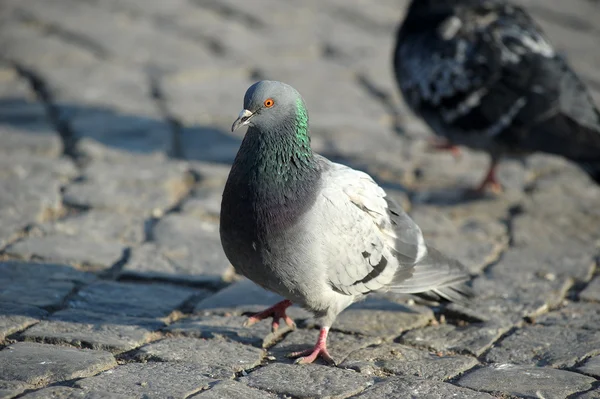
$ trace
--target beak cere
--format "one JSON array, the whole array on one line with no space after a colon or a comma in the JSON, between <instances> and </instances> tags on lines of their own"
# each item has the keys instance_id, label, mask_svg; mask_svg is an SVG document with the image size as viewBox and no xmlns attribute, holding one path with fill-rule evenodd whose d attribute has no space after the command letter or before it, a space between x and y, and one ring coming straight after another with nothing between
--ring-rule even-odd
<instances>
[{"instance_id":1,"label":"beak cere","mask_svg":"<svg viewBox=\"0 0 600 399\"><path fill-rule=\"evenodd\" d=\"M243 109L240 113L238 117L234 122L231 129L232 132L236 130L241 126L247 125L248 124L250 119L254 114L250 111L249 110Z\"/></svg>"}]
</instances>

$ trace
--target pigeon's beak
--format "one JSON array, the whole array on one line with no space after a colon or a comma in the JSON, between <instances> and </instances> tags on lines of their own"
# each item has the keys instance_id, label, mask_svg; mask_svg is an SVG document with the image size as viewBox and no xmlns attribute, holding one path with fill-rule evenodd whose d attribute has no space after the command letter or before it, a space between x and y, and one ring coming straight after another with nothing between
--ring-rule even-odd
<instances>
[{"instance_id":1,"label":"pigeon's beak","mask_svg":"<svg viewBox=\"0 0 600 399\"><path fill-rule=\"evenodd\" d=\"M241 126L247 125L248 124L250 119L254 114L250 111L246 109L243 109L240 113L238 117L234 122L231 129L232 132L236 130Z\"/></svg>"}]
</instances>

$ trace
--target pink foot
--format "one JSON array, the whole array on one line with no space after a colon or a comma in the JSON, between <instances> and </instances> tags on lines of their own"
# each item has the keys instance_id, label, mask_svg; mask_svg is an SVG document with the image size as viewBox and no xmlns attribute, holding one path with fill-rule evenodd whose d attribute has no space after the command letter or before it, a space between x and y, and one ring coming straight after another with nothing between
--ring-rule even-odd
<instances>
[{"instance_id":1,"label":"pink foot","mask_svg":"<svg viewBox=\"0 0 600 399\"><path fill-rule=\"evenodd\" d=\"M503 189L496 177L496 170L497 162L493 160L485 177L478 187L473 190L475 194L482 195L489 186L491 191L497 194L502 193Z\"/></svg>"},{"instance_id":2,"label":"pink foot","mask_svg":"<svg viewBox=\"0 0 600 399\"><path fill-rule=\"evenodd\" d=\"M434 138L427 140L429 149L439 151L450 151L455 159L455 160L459 160L462 156L460 148L456 146L445 140L442 140Z\"/></svg>"},{"instance_id":3,"label":"pink foot","mask_svg":"<svg viewBox=\"0 0 600 399\"><path fill-rule=\"evenodd\" d=\"M272 327L272 331L274 332L278 329L279 325L279 320L283 319L286 324L293 329L296 327L294 322L286 313L286 309L292 305L292 302L288 300L283 300L261 312L255 314L248 318L248 319L244 324L245 327L248 327L258 322L267 318L271 317L273 318Z\"/></svg>"},{"instance_id":4,"label":"pink foot","mask_svg":"<svg viewBox=\"0 0 600 399\"><path fill-rule=\"evenodd\" d=\"M337 365L333 359L328 352L326 346L326 342L329 329L328 327L322 327L317 342L314 348L303 351L295 352L288 355L288 357L293 358L299 358L294 362L297 364L306 364L313 363L319 356L327 363L333 365Z\"/></svg>"}]
</instances>

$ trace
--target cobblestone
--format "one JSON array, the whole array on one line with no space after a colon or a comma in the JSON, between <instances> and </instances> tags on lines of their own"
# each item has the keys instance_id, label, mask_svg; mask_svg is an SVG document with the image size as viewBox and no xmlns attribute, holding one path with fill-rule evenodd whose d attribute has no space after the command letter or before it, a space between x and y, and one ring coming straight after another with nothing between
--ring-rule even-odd
<instances>
[{"instance_id":1,"label":"cobblestone","mask_svg":"<svg viewBox=\"0 0 600 399\"><path fill-rule=\"evenodd\" d=\"M300 398L493 397L598 399L600 338L598 257L600 253L600 191L573 165L558 157L531 154L524 163L506 159L498 169L506 193L465 201L461 190L478 182L489 161L487 155L463 149L462 159L427 149L428 128L406 109L393 80L390 58L396 27L409 0L382 0L368 4L361 0L298 1L254 0L250 8L234 0L7 0L0 2L0 312L0 398L223 398ZM230 133L231 122L241 110L243 93L256 79L283 79L303 93L309 108L313 147L322 154L368 172L413 215L431 245L464 263L472 274L477 298L469 308L453 305L426 307L420 299L388 293L372 296L344 311L330 329L329 348L340 367L292 365L286 354L314 345L318 326L310 313L294 305L288 312L298 325L294 331L284 324L273 334L268 320L244 328L245 317L283 299L235 275L220 246L218 226L222 190L243 133ZM526 5L584 80L600 104L597 46L600 9L596 1L516 0Z\"/></svg>"}]
</instances>

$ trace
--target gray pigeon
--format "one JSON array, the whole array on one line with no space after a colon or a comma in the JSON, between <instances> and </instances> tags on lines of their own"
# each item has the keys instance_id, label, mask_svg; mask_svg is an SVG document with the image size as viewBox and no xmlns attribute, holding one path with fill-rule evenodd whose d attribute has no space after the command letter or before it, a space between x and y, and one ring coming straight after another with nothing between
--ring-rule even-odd
<instances>
[{"instance_id":1,"label":"gray pigeon","mask_svg":"<svg viewBox=\"0 0 600 399\"><path fill-rule=\"evenodd\" d=\"M394 68L399 88L409 106L428 123L436 134L448 140L450 144L463 145L488 152L491 157L491 166L478 191L483 191L487 184L500 188L493 171L503 155L517 156L535 152L544 152L563 156L575 162L595 180L600 183L600 115L584 85L564 59L557 54L541 29L523 9L504 0L413 0L398 31L394 59Z\"/></svg>"},{"instance_id":2,"label":"gray pigeon","mask_svg":"<svg viewBox=\"0 0 600 399\"><path fill-rule=\"evenodd\" d=\"M286 315L286 309L294 303L314 313L322 326L316 346L304 352L292 353L289 357L300 357L296 363L310 363L320 356L329 363L334 363L325 346L328 331L338 314L370 292L388 290L400 293L419 294L439 300L465 301L471 292L466 282L470 279L461 264L445 257L436 250L426 245L420 229L394 200L367 174L330 161L311 151L307 111L301 95L289 85L274 81L260 81L249 87L244 98L244 107L232 127L232 131L245 125L249 127L231 169L223 194L220 221L220 236L225 253L237 272L263 287L287 299L250 318L248 324L273 316L273 328L277 329L279 318L292 327L294 322Z\"/></svg>"}]
</instances>

